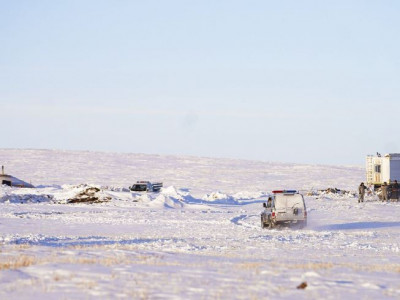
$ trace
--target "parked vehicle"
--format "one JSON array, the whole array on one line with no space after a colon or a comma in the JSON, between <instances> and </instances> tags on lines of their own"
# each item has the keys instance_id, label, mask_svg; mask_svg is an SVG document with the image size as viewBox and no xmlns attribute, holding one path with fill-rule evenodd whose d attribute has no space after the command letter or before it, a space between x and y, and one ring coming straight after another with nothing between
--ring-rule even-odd
<instances>
[{"instance_id":1,"label":"parked vehicle","mask_svg":"<svg viewBox=\"0 0 400 300\"><path fill-rule=\"evenodd\" d=\"M304 228L307 224L307 215L306 206L303 195L299 193L295 190L281 190L277 191L273 191L273 195L267 203L263 203L264 210L261 215L261 228L273 228L278 225L287 224L287 225L294 224L298 224L300 228Z\"/></svg>"},{"instance_id":2,"label":"parked vehicle","mask_svg":"<svg viewBox=\"0 0 400 300\"><path fill-rule=\"evenodd\" d=\"M163 185L164 184L160 182L156 183L152 183L149 181L138 181L130 187L128 188L132 191L154 192L159 192Z\"/></svg>"}]
</instances>

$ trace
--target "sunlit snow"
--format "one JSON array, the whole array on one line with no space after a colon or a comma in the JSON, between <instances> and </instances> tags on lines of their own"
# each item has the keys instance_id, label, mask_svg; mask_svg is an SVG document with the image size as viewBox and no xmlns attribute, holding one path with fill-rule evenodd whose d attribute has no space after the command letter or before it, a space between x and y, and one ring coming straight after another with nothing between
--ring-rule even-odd
<instances>
[{"instance_id":1,"label":"sunlit snow","mask_svg":"<svg viewBox=\"0 0 400 300\"><path fill-rule=\"evenodd\" d=\"M400 203L382 203L373 195L367 197L364 203L359 204L355 195L356 187L364 180L365 172L361 166L337 166L303 165L239 160L136 154L126 154L45 150L22 150L0 149L0 163L6 167L6 172L36 186L33 190L2 186L0 190L0 299L90 299L99 298L160 299L253 299L269 298L290 299L376 299L400 297ZM308 226L304 229L285 227L274 229L261 229L260 218L263 204L273 189L299 189L305 196L308 211ZM128 187L137 180L163 181L165 187L158 193L130 192ZM97 202L68 203L88 189L95 191ZM345 190L350 193L334 194L318 191L330 187ZM296 288L305 282L304 289Z\"/></svg>"}]
</instances>

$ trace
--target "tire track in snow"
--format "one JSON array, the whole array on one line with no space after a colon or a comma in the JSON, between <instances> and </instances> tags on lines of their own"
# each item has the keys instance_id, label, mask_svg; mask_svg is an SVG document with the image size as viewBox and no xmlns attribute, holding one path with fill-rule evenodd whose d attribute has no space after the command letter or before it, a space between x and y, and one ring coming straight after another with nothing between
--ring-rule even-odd
<instances>
[{"instance_id":1,"label":"tire track in snow","mask_svg":"<svg viewBox=\"0 0 400 300\"><path fill-rule=\"evenodd\" d=\"M256 217L258 215L249 215L244 214L240 215L231 219L230 222L231 222L236 225L241 226L248 228L257 228L259 227L255 225L254 222L249 222L251 223L245 222L245 221L252 217Z\"/></svg>"}]
</instances>

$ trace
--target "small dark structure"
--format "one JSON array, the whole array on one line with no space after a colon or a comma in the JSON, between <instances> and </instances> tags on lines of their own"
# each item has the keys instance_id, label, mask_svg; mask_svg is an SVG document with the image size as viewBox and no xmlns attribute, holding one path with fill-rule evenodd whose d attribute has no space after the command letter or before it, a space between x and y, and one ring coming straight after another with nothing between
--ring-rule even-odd
<instances>
[{"instance_id":1,"label":"small dark structure","mask_svg":"<svg viewBox=\"0 0 400 300\"><path fill-rule=\"evenodd\" d=\"M4 185L15 187L29 188L33 188L35 187L31 184L23 181L17 178L10 175L5 174L4 171L4 166L2 166L2 171L0 175L0 182L3 186Z\"/></svg>"}]
</instances>

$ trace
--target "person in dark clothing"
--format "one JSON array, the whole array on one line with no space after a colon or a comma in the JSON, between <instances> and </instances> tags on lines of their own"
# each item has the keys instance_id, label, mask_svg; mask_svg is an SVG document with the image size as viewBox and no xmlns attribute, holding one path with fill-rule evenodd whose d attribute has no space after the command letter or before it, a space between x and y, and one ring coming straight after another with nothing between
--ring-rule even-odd
<instances>
[{"instance_id":1,"label":"person in dark clothing","mask_svg":"<svg viewBox=\"0 0 400 300\"><path fill-rule=\"evenodd\" d=\"M359 193L358 203L363 202L364 202L364 199L366 187L363 182L362 182L359 187L358 189Z\"/></svg>"},{"instance_id":2,"label":"person in dark clothing","mask_svg":"<svg viewBox=\"0 0 400 300\"><path fill-rule=\"evenodd\" d=\"M271 208L272 206L272 199L273 198L269 197L267 203L267 208Z\"/></svg>"},{"instance_id":3,"label":"person in dark clothing","mask_svg":"<svg viewBox=\"0 0 400 300\"><path fill-rule=\"evenodd\" d=\"M397 181L398 180L395 180L393 185L392 186L391 201L393 202L397 202L399 197L399 185Z\"/></svg>"}]
</instances>

